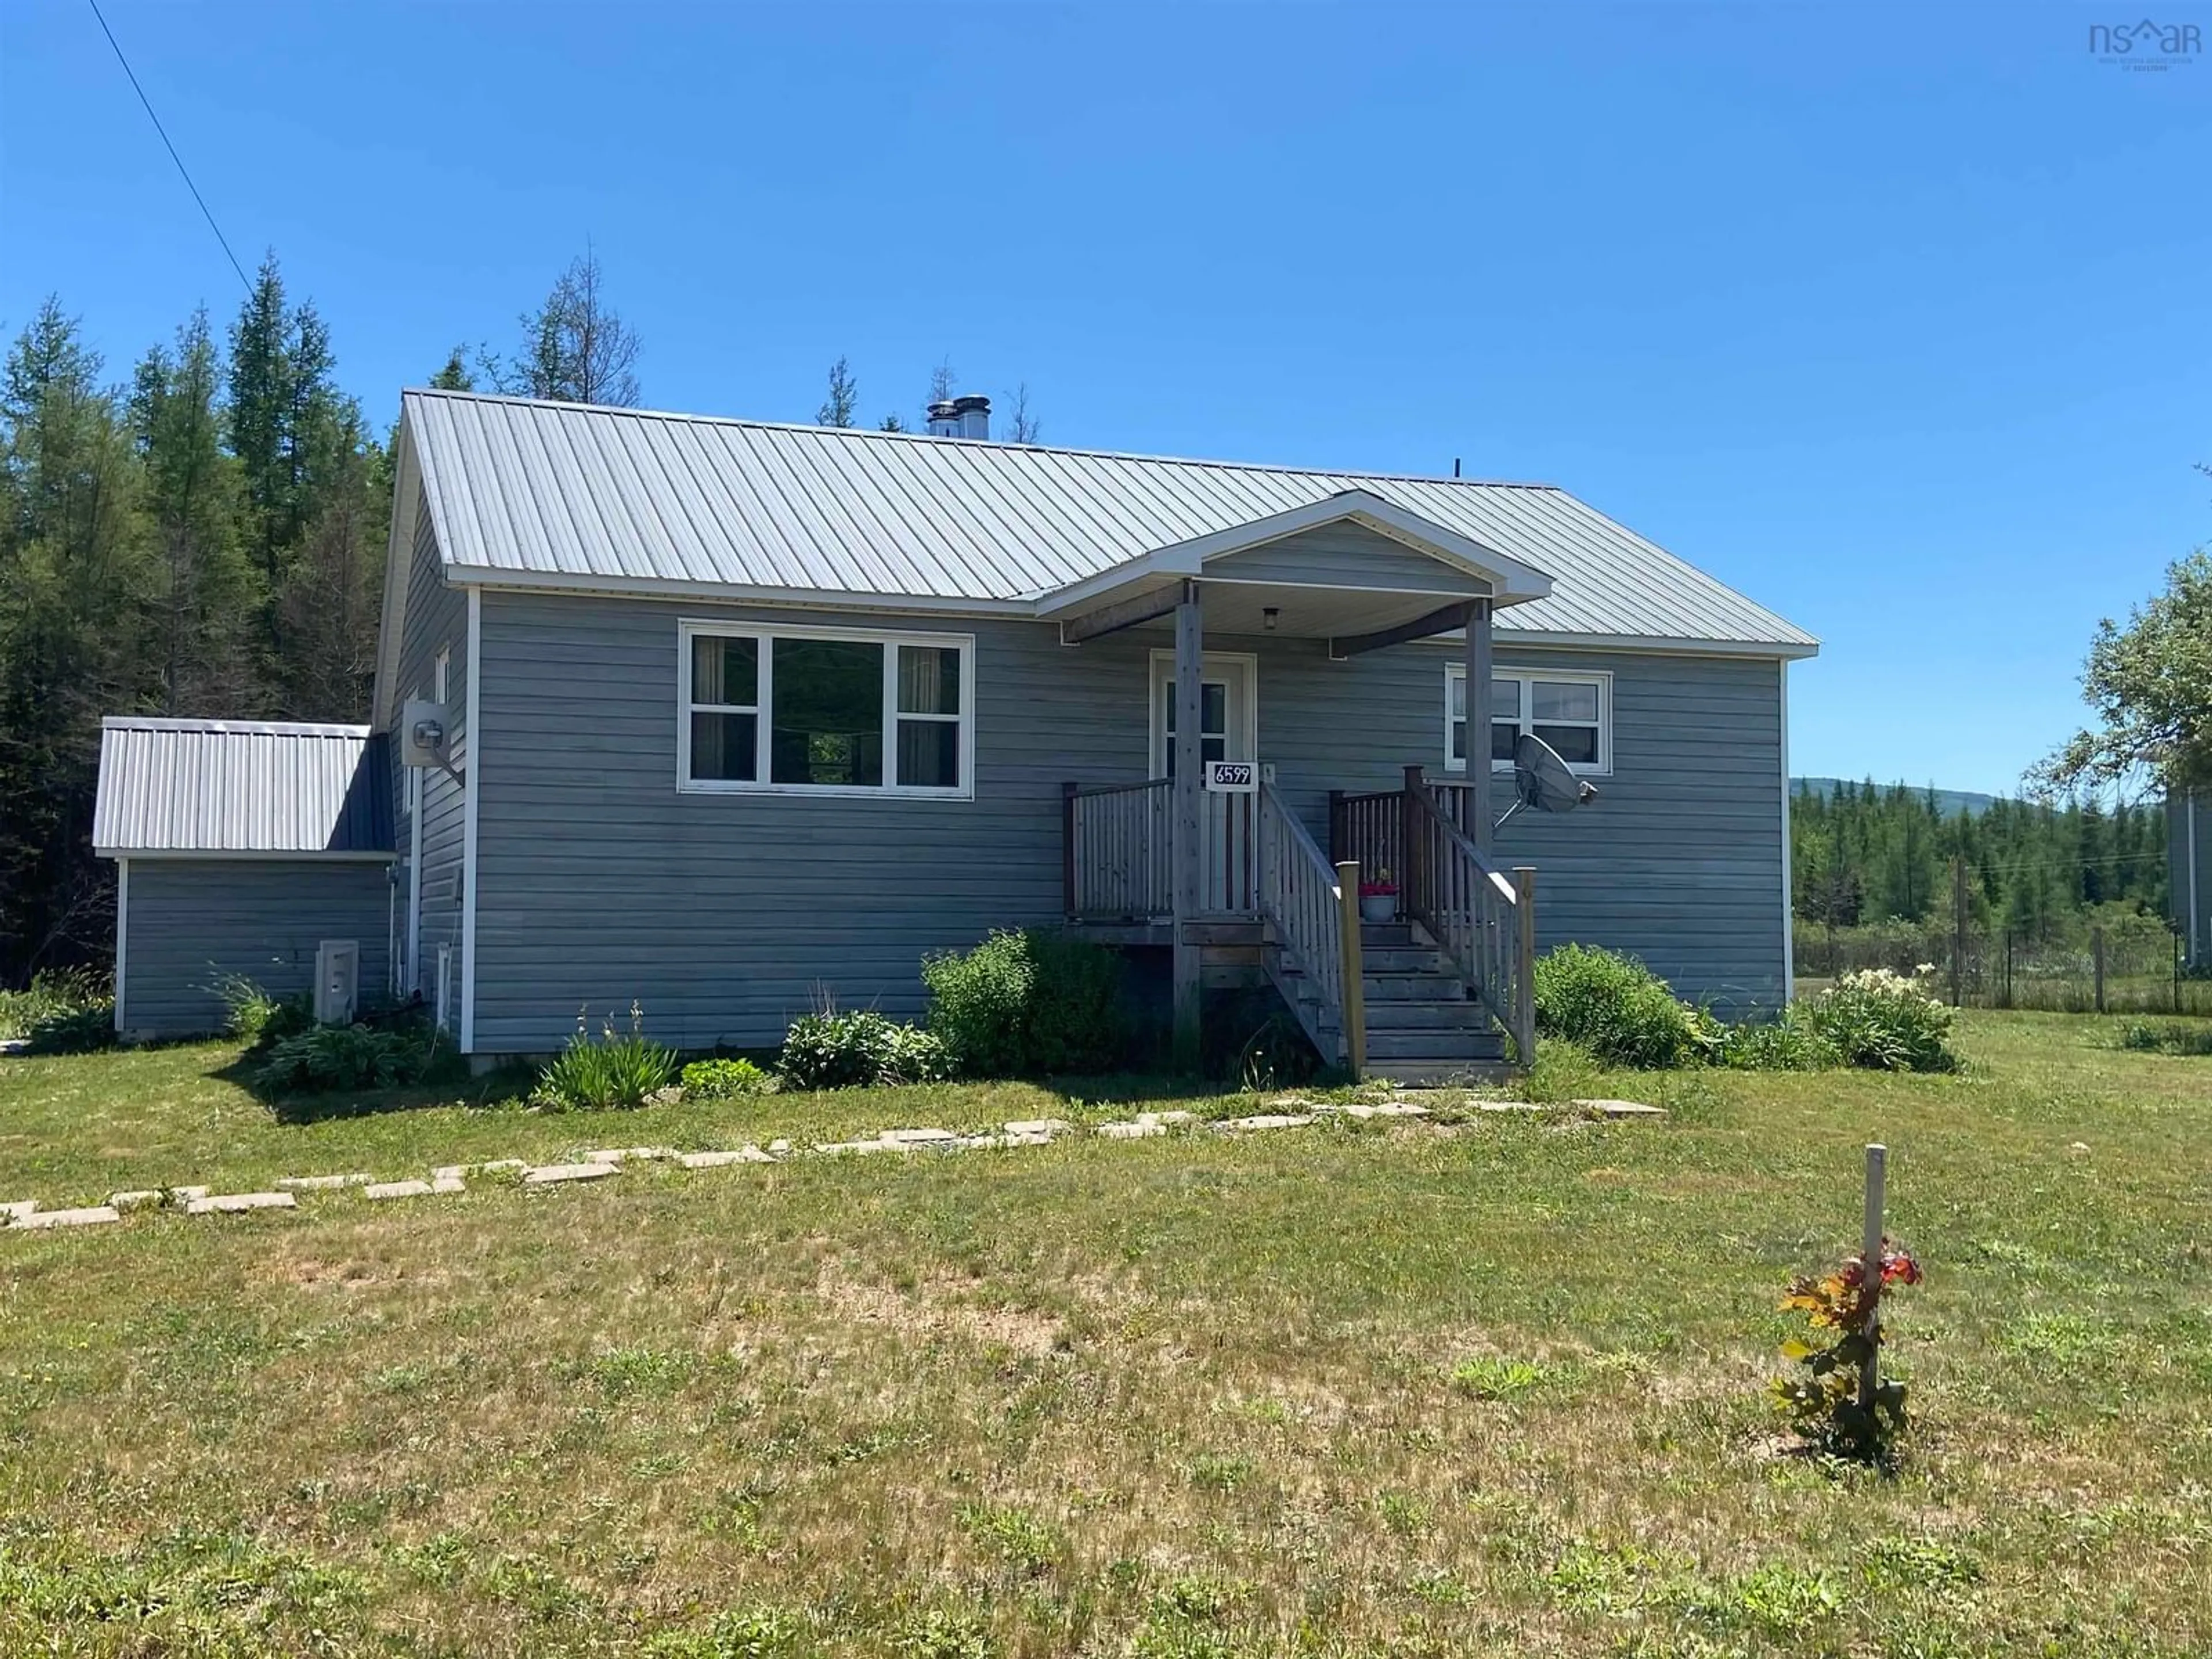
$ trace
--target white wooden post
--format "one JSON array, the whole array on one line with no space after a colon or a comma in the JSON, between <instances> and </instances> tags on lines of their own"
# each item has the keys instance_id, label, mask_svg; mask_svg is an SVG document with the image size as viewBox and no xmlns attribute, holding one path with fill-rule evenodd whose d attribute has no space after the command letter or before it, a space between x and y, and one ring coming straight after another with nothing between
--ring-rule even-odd
<instances>
[{"instance_id":1,"label":"white wooden post","mask_svg":"<svg viewBox=\"0 0 2212 1659\"><path fill-rule=\"evenodd\" d=\"M1477 848L1487 851L1492 843L1492 775L1491 757L1493 673L1491 600L1475 600L1465 629L1467 750L1467 775L1469 786L1468 836Z\"/></svg>"},{"instance_id":2,"label":"white wooden post","mask_svg":"<svg viewBox=\"0 0 2212 1659\"><path fill-rule=\"evenodd\" d=\"M1862 1362L1857 1399L1863 1409L1872 1410L1877 1386L1877 1346L1879 1339L1884 1208L1886 1194L1886 1146L1872 1143L1866 1147L1864 1212L1861 1259L1869 1309L1865 1330L1868 1349Z\"/></svg>"},{"instance_id":3,"label":"white wooden post","mask_svg":"<svg viewBox=\"0 0 2212 1659\"><path fill-rule=\"evenodd\" d=\"M1202 776L1202 617L1197 583L1187 580L1176 611L1173 825L1174 889L1173 994L1174 1054L1179 1068L1194 1071L1200 1058L1201 948L1193 936L1200 903Z\"/></svg>"}]
</instances>

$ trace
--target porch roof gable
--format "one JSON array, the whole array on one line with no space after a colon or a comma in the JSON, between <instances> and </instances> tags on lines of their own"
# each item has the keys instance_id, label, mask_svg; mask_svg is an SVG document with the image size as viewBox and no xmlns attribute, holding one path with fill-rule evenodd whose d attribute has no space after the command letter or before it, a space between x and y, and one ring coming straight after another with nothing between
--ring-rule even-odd
<instances>
[{"instance_id":1,"label":"porch roof gable","mask_svg":"<svg viewBox=\"0 0 2212 1659\"><path fill-rule=\"evenodd\" d=\"M1364 489L1356 489L1169 544L1039 596L1037 615L1056 620L1176 580L1215 576L1222 580L1253 580L1253 574L1224 562L1333 526L1355 526L1431 560L1459 580L1419 589L1428 593L1489 599L1499 607L1542 599L1553 592L1551 575L1462 533ZM1374 592L1390 591L1390 578L1380 575L1303 577L1279 568L1266 574L1264 585Z\"/></svg>"}]
</instances>

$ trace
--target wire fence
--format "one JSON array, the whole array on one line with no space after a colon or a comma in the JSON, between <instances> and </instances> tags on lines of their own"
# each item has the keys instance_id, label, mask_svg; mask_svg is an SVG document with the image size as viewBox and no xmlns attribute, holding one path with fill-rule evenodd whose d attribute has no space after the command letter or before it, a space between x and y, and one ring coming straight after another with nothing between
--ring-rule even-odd
<instances>
[{"instance_id":1,"label":"wire fence","mask_svg":"<svg viewBox=\"0 0 2212 1659\"><path fill-rule=\"evenodd\" d=\"M2110 925L2094 924L2060 938L2037 938L1985 926L1890 922L1872 927L1829 930L1802 921L1796 928L1796 963L1801 985L1869 969L1923 974L1938 994L1966 1006L2081 1012L2212 1014L2212 980L2186 974L2180 939L2157 918L2128 915Z\"/></svg>"}]
</instances>

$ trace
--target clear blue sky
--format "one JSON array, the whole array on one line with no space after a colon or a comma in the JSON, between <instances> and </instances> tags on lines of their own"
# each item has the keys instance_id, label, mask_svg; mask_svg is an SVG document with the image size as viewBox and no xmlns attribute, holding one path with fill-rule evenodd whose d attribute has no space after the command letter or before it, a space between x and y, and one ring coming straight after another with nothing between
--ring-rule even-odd
<instances>
[{"instance_id":1,"label":"clear blue sky","mask_svg":"<svg viewBox=\"0 0 2212 1659\"><path fill-rule=\"evenodd\" d=\"M623 313L643 337L646 401L687 410L810 419L830 358L850 356L867 416L917 410L931 364L949 356L970 391L1031 386L1050 442L1302 464L1555 481L1823 636L1824 655L1792 674L1796 769L2001 789L2081 720L2075 677L2094 622L2148 593L2166 562L2212 536L2212 53L2166 74L2124 73L2088 53L2089 10L2063 7L1559 6L1488 11L1302 6L183 5L105 0L109 20L242 261L270 248L331 325L343 380L382 420L458 340L509 345L516 316L590 237ZM227 324L240 289L81 0L9 0L0 14L0 323L12 335L44 294L58 291L118 372L203 299Z\"/></svg>"}]
</instances>

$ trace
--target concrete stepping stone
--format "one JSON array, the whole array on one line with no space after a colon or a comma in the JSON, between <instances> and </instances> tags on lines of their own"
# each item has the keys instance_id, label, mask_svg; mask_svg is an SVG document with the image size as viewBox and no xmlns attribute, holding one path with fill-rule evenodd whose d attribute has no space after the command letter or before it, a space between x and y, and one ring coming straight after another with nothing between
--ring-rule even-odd
<instances>
[{"instance_id":1,"label":"concrete stepping stone","mask_svg":"<svg viewBox=\"0 0 2212 1659\"><path fill-rule=\"evenodd\" d=\"M599 1149L585 1152L584 1162L617 1165L631 1161L650 1161L672 1159L678 1156L672 1148L641 1146L638 1147Z\"/></svg>"},{"instance_id":2,"label":"concrete stepping stone","mask_svg":"<svg viewBox=\"0 0 2212 1659\"><path fill-rule=\"evenodd\" d=\"M603 1178L618 1173L616 1164L601 1162L586 1162L572 1164L532 1167L522 1175L522 1183L526 1186L538 1186Z\"/></svg>"},{"instance_id":3,"label":"concrete stepping stone","mask_svg":"<svg viewBox=\"0 0 2212 1659\"><path fill-rule=\"evenodd\" d=\"M1109 1121L1097 1125L1096 1133L1102 1137L1120 1139L1164 1136L1170 1133L1169 1126L1157 1122L1146 1122L1140 1121Z\"/></svg>"},{"instance_id":4,"label":"concrete stepping stone","mask_svg":"<svg viewBox=\"0 0 2212 1659\"><path fill-rule=\"evenodd\" d=\"M240 1194L205 1196L191 1200L186 1206L188 1214L232 1213L268 1209L296 1209L298 1200L290 1192L255 1192Z\"/></svg>"},{"instance_id":5,"label":"concrete stepping stone","mask_svg":"<svg viewBox=\"0 0 2212 1659\"><path fill-rule=\"evenodd\" d=\"M351 1186L367 1186L374 1182L374 1176L366 1173L313 1176L291 1176L281 1178L276 1182L276 1188L297 1192L338 1190Z\"/></svg>"},{"instance_id":6,"label":"concrete stepping stone","mask_svg":"<svg viewBox=\"0 0 2212 1659\"><path fill-rule=\"evenodd\" d=\"M902 1146L950 1144L960 1139L951 1132L940 1128L921 1127L884 1130L878 1138L885 1145Z\"/></svg>"},{"instance_id":7,"label":"concrete stepping stone","mask_svg":"<svg viewBox=\"0 0 2212 1659\"><path fill-rule=\"evenodd\" d=\"M116 1222L121 1218L120 1212L112 1206L100 1206L52 1211L37 1211L18 1216L9 1224L10 1230L36 1230Z\"/></svg>"},{"instance_id":8,"label":"concrete stepping stone","mask_svg":"<svg viewBox=\"0 0 2212 1659\"><path fill-rule=\"evenodd\" d=\"M109 1205L120 1212L130 1212L161 1207L168 1201L169 1193L161 1189L137 1189L111 1194Z\"/></svg>"},{"instance_id":9,"label":"concrete stepping stone","mask_svg":"<svg viewBox=\"0 0 2212 1659\"><path fill-rule=\"evenodd\" d=\"M779 1138L771 1140L767 1146L766 1151L772 1155L788 1154L793 1149L793 1143L787 1139Z\"/></svg>"},{"instance_id":10,"label":"concrete stepping stone","mask_svg":"<svg viewBox=\"0 0 2212 1659\"><path fill-rule=\"evenodd\" d=\"M1432 1115L1431 1108L1408 1103L1355 1103L1339 1104L1324 1103L1312 1104L1307 1109L1317 1115L1337 1115L1364 1121L1379 1118L1422 1118Z\"/></svg>"},{"instance_id":11,"label":"concrete stepping stone","mask_svg":"<svg viewBox=\"0 0 2212 1659\"><path fill-rule=\"evenodd\" d=\"M1596 1111L1609 1118L1621 1119L1663 1117L1668 1115L1663 1109L1644 1103L1616 1099L1577 1099L1571 1103L1583 1109Z\"/></svg>"},{"instance_id":12,"label":"concrete stepping stone","mask_svg":"<svg viewBox=\"0 0 2212 1659\"><path fill-rule=\"evenodd\" d=\"M187 1205L208 1198L212 1189L204 1185L173 1186L168 1189L173 1201Z\"/></svg>"},{"instance_id":13,"label":"concrete stepping stone","mask_svg":"<svg viewBox=\"0 0 2212 1659\"><path fill-rule=\"evenodd\" d=\"M1067 1121L1054 1118L1009 1121L1003 1125L1005 1134L1011 1136L1048 1138L1056 1133L1067 1132L1073 1126Z\"/></svg>"},{"instance_id":14,"label":"concrete stepping stone","mask_svg":"<svg viewBox=\"0 0 2212 1659\"><path fill-rule=\"evenodd\" d=\"M757 1146L750 1145L741 1149L698 1152L678 1154L677 1161L684 1169L695 1170L718 1168L738 1164L775 1164L777 1160Z\"/></svg>"},{"instance_id":15,"label":"concrete stepping stone","mask_svg":"<svg viewBox=\"0 0 2212 1659\"><path fill-rule=\"evenodd\" d=\"M1218 1132L1261 1131L1307 1127L1317 1121L1312 1114L1264 1114L1218 1121L1213 1126Z\"/></svg>"},{"instance_id":16,"label":"concrete stepping stone","mask_svg":"<svg viewBox=\"0 0 2212 1659\"><path fill-rule=\"evenodd\" d=\"M872 1139L819 1144L812 1149L819 1154L862 1154L909 1150L901 1143Z\"/></svg>"},{"instance_id":17,"label":"concrete stepping stone","mask_svg":"<svg viewBox=\"0 0 2212 1659\"><path fill-rule=\"evenodd\" d=\"M433 1190L430 1182L416 1179L370 1184L363 1188L362 1195L366 1200L377 1200L429 1195Z\"/></svg>"},{"instance_id":18,"label":"concrete stepping stone","mask_svg":"<svg viewBox=\"0 0 2212 1659\"><path fill-rule=\"evenodd\" d=\"M0 1224L21 1219L36 1211L38 1207L37 1200L22 1200L0 1204Z\"/></svg>"}]
</instances>

